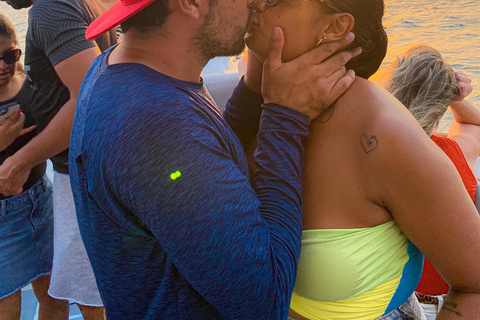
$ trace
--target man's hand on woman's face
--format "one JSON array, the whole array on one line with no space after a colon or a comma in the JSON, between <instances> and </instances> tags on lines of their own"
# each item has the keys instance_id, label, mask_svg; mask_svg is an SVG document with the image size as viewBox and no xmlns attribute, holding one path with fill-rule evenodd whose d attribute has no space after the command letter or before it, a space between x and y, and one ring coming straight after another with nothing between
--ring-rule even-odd
<instances>
[{"instance_id":1,"label":"man's hand on woman's face","mask_svg":"<svg viewBox=\"0 0 480 320\"><path fill-rule=\"evenodd\" d=\"M355 79L355 73L351 70L347 71L345 65L350 60L361 53L361 48L351 51L338 51L344 48L354 40L353 33L348 34L345 38L339 41L320 45L294 60L284 63L281 59L284 42L283 31L276 26L270 45L268 54L263 66L262 93L265 103L273 103L286 106L306 114L313 120L332 104L348 89Z\"/></svg>"}]
</instances>

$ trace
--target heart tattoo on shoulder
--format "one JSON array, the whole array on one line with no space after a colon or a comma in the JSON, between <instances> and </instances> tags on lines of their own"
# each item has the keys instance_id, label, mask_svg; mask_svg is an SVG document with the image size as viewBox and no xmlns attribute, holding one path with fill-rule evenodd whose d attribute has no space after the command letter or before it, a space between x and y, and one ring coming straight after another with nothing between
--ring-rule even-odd
<instances>
[{"instance_id":1,"label":"heart tattoo on shoulder","mask_svg":"<svg viewBox=\"0 0 480 320\"><path fill-rule=\"evenodd\" d=\"M363 149L366 154L370 153L372 151L377 148L378 144L378 141L376 136L375 135L371 135L371 136L369 139L366 134L362 134L360 138L360 142Z\"/></svg>"}]
</instances>

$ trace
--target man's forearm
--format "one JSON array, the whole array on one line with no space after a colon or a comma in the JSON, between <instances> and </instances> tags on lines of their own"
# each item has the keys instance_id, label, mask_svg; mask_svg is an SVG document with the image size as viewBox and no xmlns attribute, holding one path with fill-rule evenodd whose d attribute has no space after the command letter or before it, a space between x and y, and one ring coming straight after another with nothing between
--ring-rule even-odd
<instances>
[{"instance_id":1,"label":"man's forearm","mask_svg":"<svg viewBox=\"0 0 480 320\"><path fill-rule=\"evenodd\" d=\"M17 164L24 168L32 168L37 165L56 155L65 150L69 147L72 124L75 112L76 99L70 99L59 111L44 130L11 157L15 157Z\"/></svg>"},{"instance_id":2,"label":"man's forearm","mask_svg":"<svg viewBox=\"0 0 480 320\"><path fill-rule=\"evenodd\" d=\"M261 95L252 91L244 83L242 78L239 82L227 104L224 113L225 119L235 133L246 150L257 134L259 129L259 124L261 112L261 104L263 103L263 99Z\"/></svg>"}]
</instances>

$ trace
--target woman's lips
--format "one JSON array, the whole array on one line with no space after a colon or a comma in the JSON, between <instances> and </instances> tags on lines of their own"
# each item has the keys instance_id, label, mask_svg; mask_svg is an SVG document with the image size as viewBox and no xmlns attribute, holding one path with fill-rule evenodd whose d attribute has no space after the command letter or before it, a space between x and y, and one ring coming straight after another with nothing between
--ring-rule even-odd
<instances>
[{"instance_id":1,"label":"woman's lips","mask_svg":"<svg viewBox=\"0 0 480 320\"><path fill-rule=\"evenodd\" d=\"M253 34L253 30L258 27L259 27L259 25L257 21L253 18L249 28L246 33L245 38L251 37Z\"/></svg>"}]
</instances>

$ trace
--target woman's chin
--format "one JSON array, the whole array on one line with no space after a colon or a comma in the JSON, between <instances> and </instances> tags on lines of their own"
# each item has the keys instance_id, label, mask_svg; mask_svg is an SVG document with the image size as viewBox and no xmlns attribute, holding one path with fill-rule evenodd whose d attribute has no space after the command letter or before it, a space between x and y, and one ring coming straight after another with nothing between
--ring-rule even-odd
<instances>
[{"instance_id":1,"label":"woman's chin","mask_svg":"<svg viewBox=\"0 0 480 320\"><path fill-rule=\"evenodd\" d=\"M245 41L246 44L248 49L263 63L266 57L267 53L267 49L262 47L262 48L259 47L255 41L251 41L254 39L248 39L246 36Z\"/></svg>"},{"instance_id":2,"label":"woman's chin","mask_svg":"<svg viewBox=\"0 0 480 320\"><path fill-rule=\"evenodd\" d=\"M9 73L4 73L0 74L0 86L7 84L11 79L12 77L13 76Z\"/></svg>"}]
</instances>

